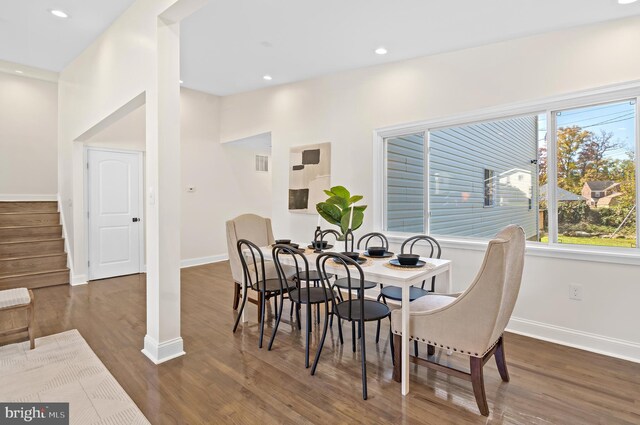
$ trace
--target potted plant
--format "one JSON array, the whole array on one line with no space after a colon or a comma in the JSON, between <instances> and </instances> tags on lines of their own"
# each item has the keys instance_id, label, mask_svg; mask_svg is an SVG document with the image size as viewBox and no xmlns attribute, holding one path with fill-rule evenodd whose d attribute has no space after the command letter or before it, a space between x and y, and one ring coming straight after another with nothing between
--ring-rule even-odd
<instances>
[{"instance_id":1,"label":"potted plant","mask_svg":"<svg viewBox=\"0 0 640 425\"><path fill-rule=\"evenodd\" d=\"M352 207L353 205L353 214L351 226L352 231L356 230L362 225L364 218L364 210L368 207L365 205L354 205L364 197L360 195L351 195L349 191L343 186L336 186L328 190L324 190L328 197L326 201L316 204L316 209L322 218L331 224L338 226L342 235L341 240L344 240L344 235L348 230Z\"/></svg>"}]
</instances>

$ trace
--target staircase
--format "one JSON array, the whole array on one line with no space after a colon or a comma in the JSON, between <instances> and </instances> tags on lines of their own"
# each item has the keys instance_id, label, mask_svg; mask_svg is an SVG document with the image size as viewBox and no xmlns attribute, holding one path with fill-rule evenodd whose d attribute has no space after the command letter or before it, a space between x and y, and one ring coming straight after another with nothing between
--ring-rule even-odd
<instances>
[{"instance_id":1,"label":"staircase","mask_svg":"<svg viewBox=\"0 0 640 425\"><path fill-rule=\"evenodd\" d=\"M0 290L19 287L34 288L66 284L70 281L69 272L62 234L62 228L56 202L48 202L35 201L31 202L0 202Z\"/></svg>"}]
</instances>

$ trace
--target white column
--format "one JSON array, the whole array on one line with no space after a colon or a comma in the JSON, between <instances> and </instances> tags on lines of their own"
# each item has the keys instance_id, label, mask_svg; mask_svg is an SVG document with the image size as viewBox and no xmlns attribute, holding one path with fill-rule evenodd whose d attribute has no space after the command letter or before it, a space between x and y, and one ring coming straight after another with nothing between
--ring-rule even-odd
<instances>
[{"instance_id":1,"label":"white column","mask_svg":"<svg viewBox=\"0 0 640 425\"><path fill-rule=\"evenodd\" d=\"M146 120L147 124L146 145L146 214L147 300L147 331L142 352L155 363L161 363L184 354L180 323L180 111L180 25L178 21L169 21L159 18L157 37L157 66L155 72L156 84L151 84L146 99Z\"/></svg>"}]
</instances>

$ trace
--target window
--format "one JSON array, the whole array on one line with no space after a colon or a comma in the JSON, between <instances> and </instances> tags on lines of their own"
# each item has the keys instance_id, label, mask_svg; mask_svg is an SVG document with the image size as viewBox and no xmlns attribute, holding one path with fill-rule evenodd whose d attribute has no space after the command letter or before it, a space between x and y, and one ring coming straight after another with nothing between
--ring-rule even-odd
<instances>
[{"instance_id":1,"label":"window","mask_svg":"<svg viewBox=\"0 0 640 425\"><path fill-rule=\"evenodd\" d=\"M595 105L555 112L555 134L557 150L557 189L572 196L570 201L561 197L557 200L557 243L632 248L637 246L636 232L636 191L636 109L635 100Z\"/></svg>"},{"instance_id":2,"label":"window","mask_svg":"<svg viewBox=\"0 0 640 425\"><path fill-rule=\"evenodd\" d=\"M555 101L554 105L567 104L570 108L540 108L539 112L447 126L429 125L415 126L402 137L394 127L394 136L384 138L385 173L383 228L392 231L411 233L425 232L439 237L491 238L507 224L517 224L523 227L529 241L557 244L585 245L618 248L637 248L638 193L637 180L637 148L640 144L637 129L637 101L640 87L636 87L630 99L603 103L588 102L597 95L574 99Z\"/></svg>"},{"instance_id":3,"label":"window","mask_svg":"<svg viewBox=\"0 0 640 425\"><path fill-rule=\"evenodd\" d=\"M495 205L494 201L495 201L494 195L496 190L496 184L495 171L488 169L484 169L484 207L491 207ZM510 182L510 177L507 177L507 184L511 183Z\"/></svg>"},{"instance_id":4,"label":"window","mask_svg":"<svg viewBox=\"0 0 640 425\"><path fill-rule=\"evenodd\" d=\"M431 130L429 134L429 163L430 177L429 198L430 216L429 225L430 233L437 236L477 237L488 238L493 236L506 225L516 223L524 227L528 238L538 239L538 215L536 210L530 208L532 196L537 192L536 169L532 162L536 157L538 138L538 115L529 115Z\"/></svg>"},{"instance_id":5,"label":"window","mask_svg":"<svg viewBox=\"0 0 640 425\"><path fill-rule=\"evenodd\" d=\"M416 133L385 139L386 175L386 230L395 232L418 233L423 233L425 229L425 146L424 133Z\"/></svg>"}]
</instances>

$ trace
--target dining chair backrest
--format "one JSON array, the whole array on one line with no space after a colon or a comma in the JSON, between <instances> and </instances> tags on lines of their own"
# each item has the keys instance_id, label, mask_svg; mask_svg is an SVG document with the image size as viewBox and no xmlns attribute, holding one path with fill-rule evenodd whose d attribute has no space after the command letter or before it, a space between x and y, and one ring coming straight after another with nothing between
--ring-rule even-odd
<instances>
[{"instance_id":1,"label":"dining chair backrest","mask_svg":"<svg viewBox=\"0 0 640 425\"><path fill-rule=\"evenodd\" d=\"M381 245L378 245L384 247L387 252L389 248L388 240L384 234L377 232L372 232L364 235L359 239L357 245L357 249L361 249L361 244L364 240L364 250L368 249L369 245L372 240L379 240Z\"/></svg>"},{"instance_id":2,"label":"dining chair backrest","mask_svg":"<svg viewBox=\"0 0 640 425\"><path fill-rule=\"evenodd\" d=\"M239 257L243 272L244 280L247 286L251 286L260 291L266 290L265 275L266 277L264 257L259 246L249 240L241 239L237 243L237 253Z\"/></svg>"},{"instance_id":3,"label":"dining chair backrest","mask_svg":"<svg viewBox=\"0 0 640 425\"><path fill-rule=\"evenodd\" d=\"M240 258L237 251L237 244L240 239L245 239L251 241L259 246L266 246L274 244L274 239L270 219L253 214L244 214L226 222L226 231L229 259L234 281L240 283L242 282L243 270Z\"/></svg>"},{"instance_id":4,"label":"dining chair backrest","mask_svg":"<svg viewBox=\"0 0 640 425\"><path fill-rule=\"evenodd\" d=\"M300 290L311 287L312 282L309 277L309 264L304 252L296 249L289 245L283 244L275 244L272 250L272 256L280 283L283 288L287 288L289 294L293 288L288 283L288 281L294 280L296 290ZM293 261L294 274L286 274L282 259L284 256ZM306 291L306 302L309 303L310 299L310 291Z\"/></svg>"},{"instance_id":5,"label":"dining chair backrest","mask_svg":"<svg viewBox=\"0 0 640 425\"><path fill-rule=\"evenodd\" d=\"M435 258L439 259L441 255L441 248L439 244L436 239L430 236L426 235L417 235L407 239L402 243L401 248L401 253L408 253L412 254L416 244L420 242L424 242L423 245L427 246L430 251L427 257L431 258ZM408 252L404 251L408 248Z\"/></svg>"},{"instance_id":6,"label":"dining chair backrest","mask_svg":"<svg viewBox=\"0 0 640 425\"><path fill-rule=\"evenodd\" d=\"M326 269L328 260L330 262L330 266L343 268L344 272L334 273L346 277L347 287L347 298L345 302L348 302L348 316L351 317L352 309L354 302L360 303L361 320L364 320L364 296L365 285L364 272L358 263L352 259L342 254L335 252L328 252L318 255L316 261L316 268L319 273L324 286L331 287L331 283L329 278L334 272L329 273ZM357 291L358 298L353 301L354 291Z\"/></svg>"},{"instance_id":7,"label":"dining chair backrest","mask_svg":"<svg viewBox=\"0 0 640 425\"><path fill-rule=\"evenodd\" d=\"M519 292L523 273L526 238L522 227L514 225L510 225L505 228L496 235L496 239L507 241L505 256L505 266L504 281L500 306L492 338L495 339L504 332L513 311Z\"/></svg>"}]
</instances>

